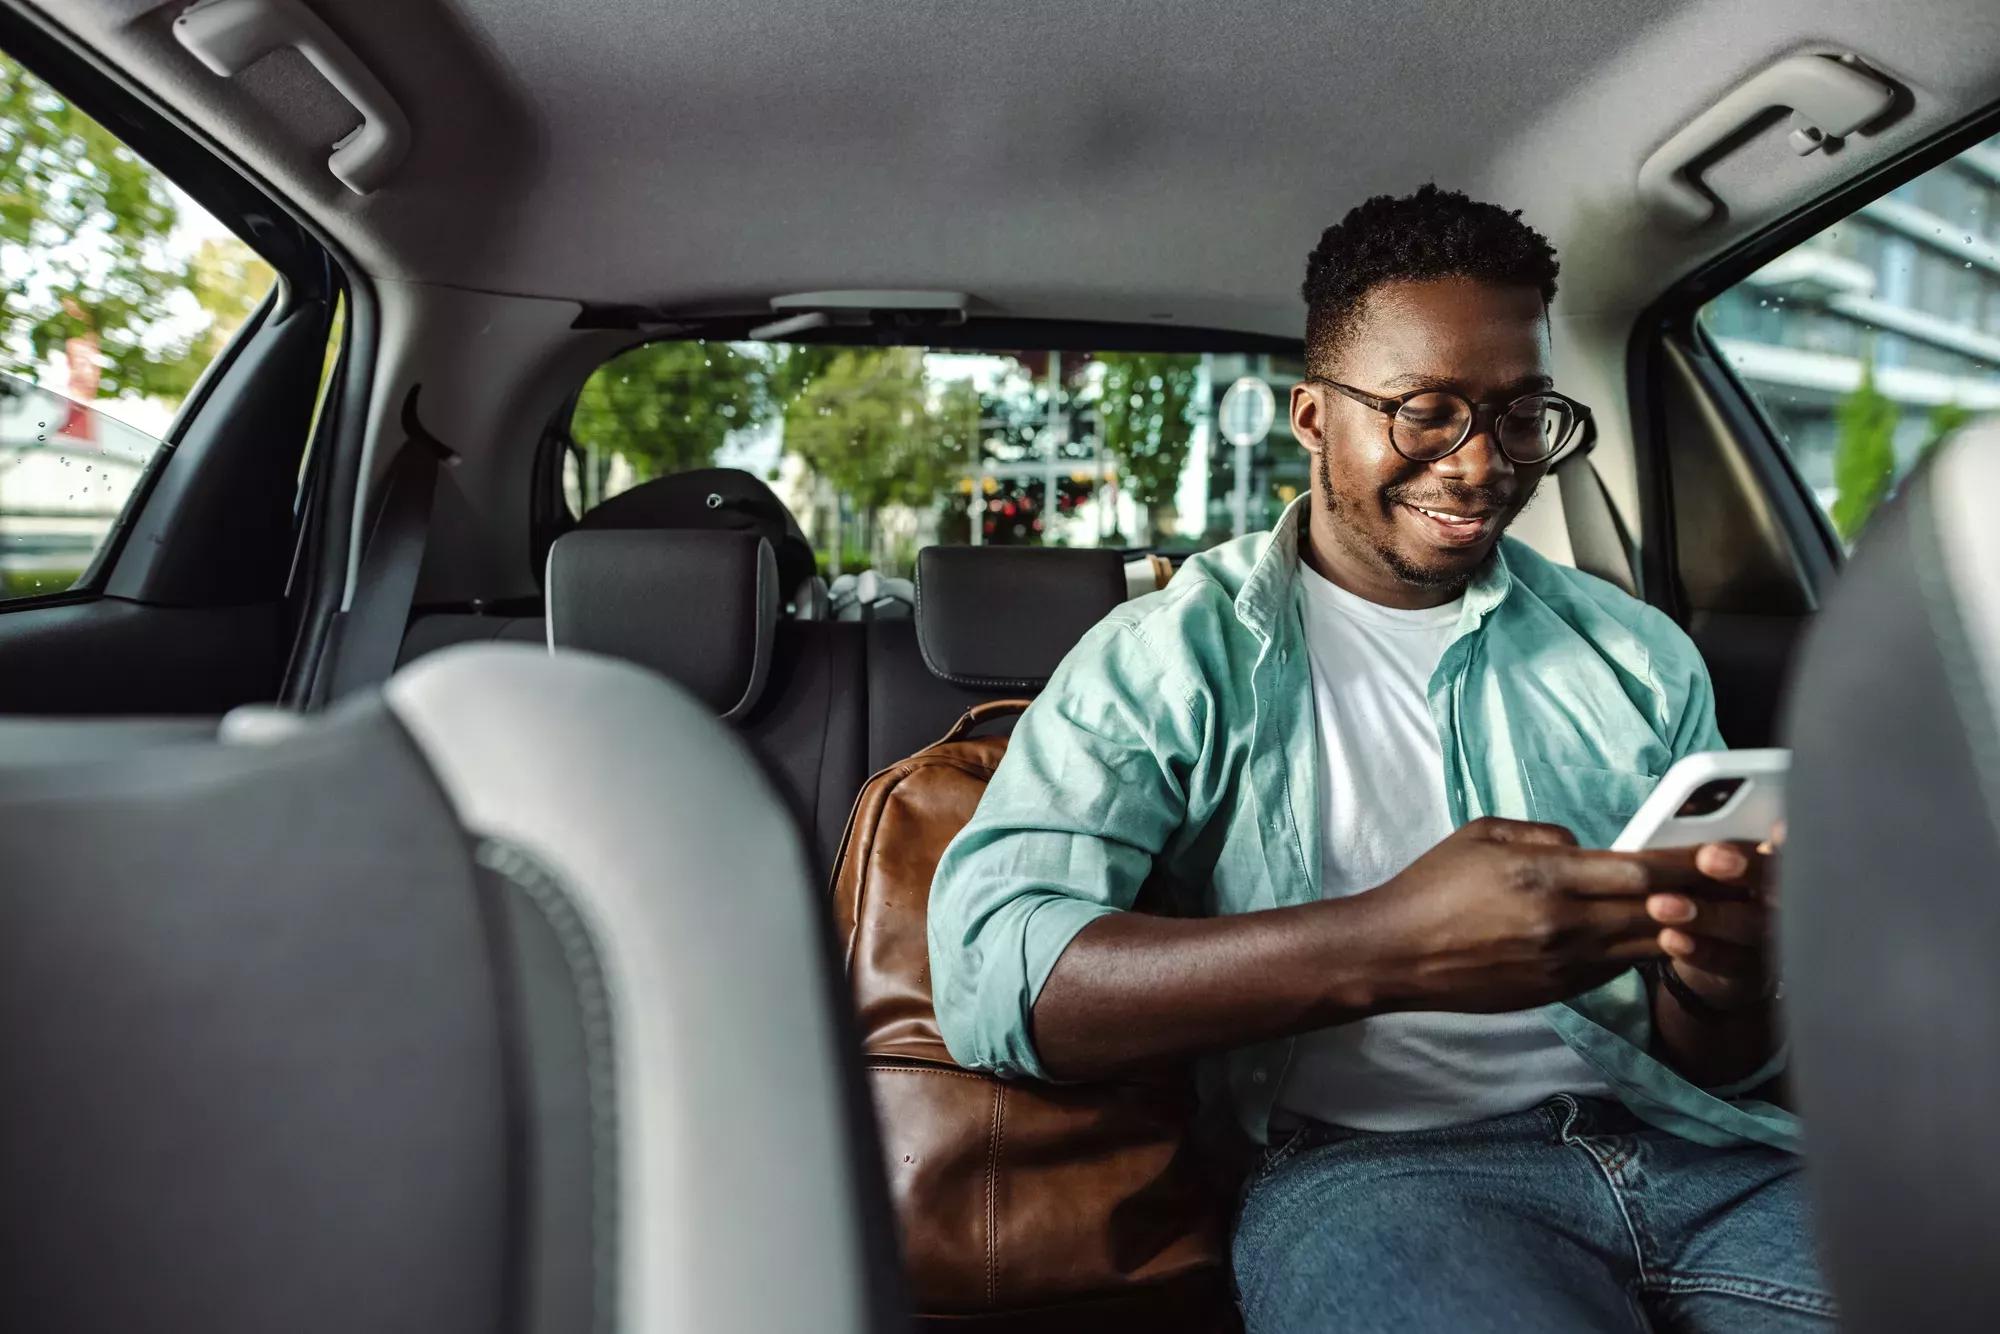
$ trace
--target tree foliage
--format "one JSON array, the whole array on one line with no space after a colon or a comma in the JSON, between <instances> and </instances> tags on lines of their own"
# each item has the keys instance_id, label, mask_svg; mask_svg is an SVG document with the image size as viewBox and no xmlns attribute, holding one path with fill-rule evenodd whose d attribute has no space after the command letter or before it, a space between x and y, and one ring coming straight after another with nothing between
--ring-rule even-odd
<instances>
[{"instance_id":1,"label":"tree foliage","mask_svg":"<svg viewBox=\"0 0 2000 1334\"><path fill-rule=\"evenodd\" d=\"M253 250L233 238L210 238L189 254L173 242L181 211L164 178L106 130L5 56L0 54L0 368L32 381L47 358L75 339L96 339L101 396L154 397L176 404L271 284L275 275Z\"/></svg>"},{"instance_id":2,"label":"tree foliage","mask_svg":"<svg viewBox=\"0 0 2000 1334\"><path fill-rule=\"evenodd\" d=\"M1837 495L1830 514L1841 540L1852 543L1883 498L1887 495L1895 479L1894 435L1899 415L1896 404L1876 387L1873 362L1864 363L1861 383L1838 403L1835 414L1838 431L1834 462L1834 477Z\"/></svg>"},{"instance_id":3,"label":"tree foliage","mask_svg":"<svg viewBox=\"0 0 2000 1334\"><path fill-rule=\"evenodd\" d=\"M756 352L723 343L660 341L633 348L600 367L582 386L571 422L571 437L580 445L598 450L603 460L621 454L633 468L636 481L710 465L729 432L757 425L768 416L765 359Z\"/></svg>"},{"instance_id":4,"label":"tree foliage","mask_svg":"<svg viewBox=\"0 0 2000 1334\"><path fill-rule=\"evenodd\" d=\"M1198 356L1166 353L1101 353L1096 359L1104 369L1098 406L1099 425L1105 450L1116 461L1123 486L1138 506L1148 514L1157 537L1164 511L1172 506L1192 442Z\"/></svg>"},{"instance_id":5,"label":"tree foliage","mask_svg":"<svg viewBox=\"0 0 2000 1334\"><path fill-rule=\"evenodd\" d=\"M786 448L865 514L890 505L926 508L957 479L979 431L979 397L969 384L955 382L942 388L934 403L921 349L899 347L836 349L806 385L783 409Z\"/></svg>"},{"instance_id":6,"label":"tree foliage","mask_svg":"<svg viewBox=\"0 0 2000 1334\"><path fill-rule=\"evenodd\" d=\"M1971 422L1975 414L1970 410L1955 402L1947 402L1934 407L1926 419L1926 434L1920 445L1917 457L1919 463L1959 429Z\"/></svg>"}]
</instances>

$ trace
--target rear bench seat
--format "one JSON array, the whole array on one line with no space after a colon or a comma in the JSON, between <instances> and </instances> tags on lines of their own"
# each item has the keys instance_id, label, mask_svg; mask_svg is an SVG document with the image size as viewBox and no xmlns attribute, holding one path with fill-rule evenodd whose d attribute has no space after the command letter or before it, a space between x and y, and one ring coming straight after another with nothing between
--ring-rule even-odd
<instances>
[{"instance_id":1,"label":"rear bench seat","mask_svg":"<svg viewBox=\"0 0 2000 1334\"><path fill-rule=\"evenodd\" d=\"M806 834L824 873L830 871L852 802L868 775L938 740L965 709L984 700L1033 696L1084 632L1124 599L1124 570L1115 552L932 547L919 556L917 615L913 621L829 622L779 620L774 563L769 543L749 533L608 531L570 533L556 542L548 567L551 645L606 653L642 663L690 688L750 741Z\"/></svg>"},{"instance_id":2,"label":"rear bench seat","mask_svg":"<svg viewBox=\"0 0 2000 1334\"><path fill-rule=\"evenodd\" d=\"M742 732L757 753L806 838L821 875L830 872L853 801L867 776L937 741L966 708L984 700L1034 696L1085 631L1127 596L1127 574L1117 553L1093 550L933 547L919 555L915 618L861 621L800 620L786 615L797 576L765 536L771 526L684 528L685 505L651 502L588 521L555 542L547 573L553 631L541 617L431 613L411 622L401 660L469 639L539 639L634 660L687 686ZM709 474L682 474L625 493L681 488L689 477L717 491ZM745 474L742 489L763 487Z\"/></svg>"}]
</instances>

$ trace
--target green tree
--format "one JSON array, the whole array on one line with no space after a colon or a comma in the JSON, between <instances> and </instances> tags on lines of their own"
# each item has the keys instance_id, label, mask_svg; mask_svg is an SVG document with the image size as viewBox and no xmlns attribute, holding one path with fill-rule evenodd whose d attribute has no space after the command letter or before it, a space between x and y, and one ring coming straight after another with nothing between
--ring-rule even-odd
<instances>
[{"instance_id":1,"label":"green tree","mask_svg":"<svg viewBox=\"0 0 2000 1334\"><path fill-rule=\"evenodd\" d=\"M1838 404L1835 415L1838 428L1834 467L1837 496L1830 513L1839 536L1851 544L1882 499L1888 494L1895 477L1894 435L1899 415L1896 404L1876 387L1872 360L1864 363L1861 383Z\"/></svg>"},{"instance_id":2,"label":"green tree","mask_svg":"<svg viewBox=\"0 0 2000 1334\"><path fill-rule=\"evenodd\" d=\"M193 255L177 254L171 240L181 212L164 178L103 128L8 58L0 54L0 368L32 380L47 357L75 338L96 338L101 395L151 397L177 403L273 280L273 272L246 246L232 238L205 243ZM186 308L176 312L174 296L190 291L207 319L187 331Z\"/></svg>"},{"instance_id":3,"label":"green tree","mask_svg":"<svg viewBox=\"0 0 2000 1334\"><path fill-rule=\"evenodd\" d=\"M233 235L203 238L186 266L187 286L208 318L206 326L188 342L188 359L195 375L224 350L229 338L265 298L275 279L274 271L254 250Z\"/></svg>"},{"instance_id":4,"label":"green tree","mask_svg":"<svg viewBox=\"0 0 2000 1334\"><path fill-rule=\"evenodd\" d=\"M596 498L612 457L623 455L641 481L675 472L709 466L730 432L756 426L768 418L767 359L759 349L710 342L660 341L633 348L601 366L582 386L571 422L571 438L593 454L601 475L585 487L586 500Z\"/></svg>"},{"instance_id":5,"label":"green tree","mask_svg":"<svg viewBox=\"0 0 2000 1334\"><path fill-rule=\"evenodd\" d=\"M956 481L979 430L979 399L969 384L954 382L933 394L919 348L826 348L824 361L783 408L785 446L858 512L860 548L871 547L875 513L888 505L927 508ZM833 550L844 550L845 532L834 535Z\"/></svg>"},{"instance_id":6,"label":"green tree","mask_svg":"<svg viewBox=\"0 0 2000 1334\"><path fill-rule=\"evenodd\" d=\"M1106 452L1117 462L1122 486L1147 517L1150 541L1171 530L1171 510L1191 445L1198 358L1192 355L1159 353L1102 353L1096 358L1104 368L1098 404L1099 427Z\"/></svg>"},{"instance_id":7,"label":"green tree","mask_svg":"<svg viewBox=\"0 0 2000 1334\"><path fill-rule=\"evenodd\" d=\"M1927 417L1925 436L1919 447L1915 461L1920 462L1953 434L1973 419L1975 413L1959 404L1948 402L1935 406Z\"/></svg>"},{"instance_id":8,"label":"green tree","mask_svg":"<svg viewBox=\"0 0 2000 1334\"><path fill-rule=\"evenodd\" d=\"M71 367L89 371L87 384L73 379L61 387L79 399L151 398L174 408L274 280L271 268L234 237L213 237L190 251L177 198L165 180L107 132L10 59L0 53L0 399L31 394L52 354L88 349ZM78 572L0 570L0 594L10 597L60 589Z\"/></svg>"}]
</instances>

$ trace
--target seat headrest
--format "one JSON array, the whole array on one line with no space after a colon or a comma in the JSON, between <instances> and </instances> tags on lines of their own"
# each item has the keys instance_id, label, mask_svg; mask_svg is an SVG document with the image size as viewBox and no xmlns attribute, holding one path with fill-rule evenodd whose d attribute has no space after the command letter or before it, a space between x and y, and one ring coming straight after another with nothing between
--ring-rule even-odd
<instances>
[{"instance_id":1,"label":"seat headrest","mask_svg":"<svg viewBox=\"0 0 2000 1334\"><path fill-rule=\"evenodd\" d=\"M919 554L916 596L917 639L926 664L934 675L961 686L977 689L1039 690L1083 634L1126 598L1126 582L1122 559L1116 551L988 547L929 547Z\"/></svg>"},{"instance_id":2,"label":"seat headrest","mask_svg":"<svg viewBox=\"0 0 2000 1334\"><path fill-rule=\"evenodd\" d=\"M635 486L585 512L578 521L577 531L624 529L726 530L754 532L772 542L782 586L789 596L818 571L813 551L788 508L764 482L742 469L708 468L670 474Z\"/></svg>"},{"instance_id":3,"label":"seat headrest","mask_svg":"<svg viewBox=\"0 0 2000 1334\"><path fill-rule=\"evenodd\" d=\"M613 529L569 532L552 544L547 567L547 618L549 647L587 650L627 660L655 670L687 688L725 720L738 719L756 705L767 679L779 613L779 576L771 543L752 532Z\"/></svg>"}]
</instances>

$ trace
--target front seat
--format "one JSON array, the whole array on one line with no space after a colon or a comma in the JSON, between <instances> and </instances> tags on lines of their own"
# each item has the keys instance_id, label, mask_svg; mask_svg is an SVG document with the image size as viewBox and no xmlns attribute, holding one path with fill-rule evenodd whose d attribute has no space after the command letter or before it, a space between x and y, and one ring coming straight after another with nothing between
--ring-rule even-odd
<instances>
[{"instance_id":1,"label":"front seat","mask_svg":"<svg viewBox=\"0 0 2000 1334\"><path fill-rule=\"evenodd\" d=\"M2000 1140L1993 1127L2000 1096L2000 526L1989 511L2000 482L2000 427L1951 443L1871 523L1803 652L1787 724L1795 755L1784 884L1784 960L1822 1246L1846 1328L1865 1331L1990 1329L1992 1270L2000 1249Z\"/></svg>"},{"instance_id":2,"label":"front seat","mask_svg":"<svg viewBox=\"0 0 2000 1334\"><path fill-rule=\"evenodd\" d=\"M67 759L59 723L0 724L0 772L0 985L9 1091L0 1102L0 1306L9 1329L362 1332L875 1330L895 1327L902 1309L875 1137L814 879L782 809L739 740L685 692L636 667L589 655L485 644L440 651L317 719L232 714L218 738L141 728L121 750L96 731Z\"/></svg>"}]
</instances>

